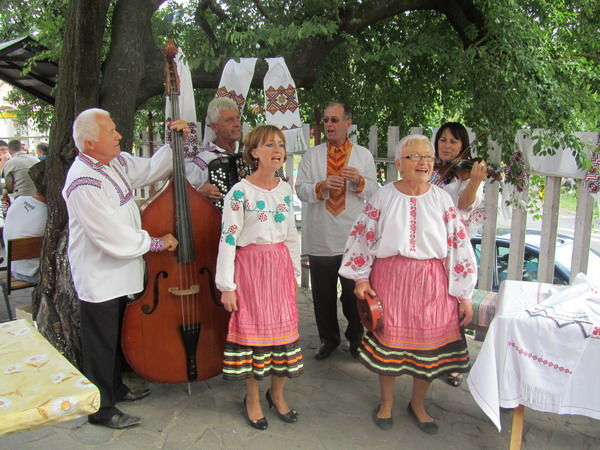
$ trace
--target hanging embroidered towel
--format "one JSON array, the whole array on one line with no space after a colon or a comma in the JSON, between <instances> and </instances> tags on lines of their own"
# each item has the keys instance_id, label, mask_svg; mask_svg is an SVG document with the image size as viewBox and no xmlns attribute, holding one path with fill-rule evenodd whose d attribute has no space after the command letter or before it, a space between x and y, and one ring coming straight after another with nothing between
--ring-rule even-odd
<instances>
[{"instance_id":1,"label":"hanging embroidered towel","mask_svg":"<svg viewBox=\"0 0 600 450\"><path fill-rule=\"evenodd\" d=\"M178 51L175 57L176 66L179 79L180 94L177 99L179 118L187 121L190 125L190 132L187 142L183 145L184 153L186 159L193 159L200 150L197 124L197 120L191 72L182 49L178 46ZM172 111L171 100L167 95L166 99L165 112L165 118L171 118ZM170 145L172 136L171 131L166 124L165 133L165 142Z\"/></svg>"},{"instance_id":2,"label":"hanging embroidered towel","mask_svg":"<svg viewBox=\"0 0 600 450\"><path fill-rule=\"evenodd\" d=\"M269 68L264 79L265 113L267 124L276 126L282 130L286 139L287 152L292 152L296 150L296 143L298 143L303 151L309 148L302 132L302 125L300 115L300 108L295 83L286 65L284 58L278 57L276 58L266 58Z\"/></svg>"},{"instance_id":3,"label":"hanging embroidered towel","mask_svg":"<svg viewBox=\"0 0 600 450\"><path fill-rule=\"evenodd\" d=\"M245 105L247 96L254 73L257 58L240 58L239 63L231 58L225 65L215 97L228 97L235 101L238 106L241 115ZM203 146L206 146L209 141L213 142L216 136L209 126L205 126L205 131L204 135Z\"/></svg>"}]
</instances>

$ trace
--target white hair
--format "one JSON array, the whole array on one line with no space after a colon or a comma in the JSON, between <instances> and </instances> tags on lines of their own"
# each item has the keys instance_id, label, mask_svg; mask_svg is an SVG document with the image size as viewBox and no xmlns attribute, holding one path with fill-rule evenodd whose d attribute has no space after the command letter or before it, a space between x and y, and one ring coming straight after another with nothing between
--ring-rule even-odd
<instances>
[{"instance_id":1,"label":"white hair","mask_svg":"<svg viewBox=\"0 0 600 450\"><path fill-rule=\"evenodd\" d=\"M95 108L85 110L78 115L73 124L73 138L77 147L82 153L85 152L85 147L84 140L97 141L99 138L100 128L97 121L97 117L100 116L110 117L110 113L104 110Z\"/></svg>"},{"instance_id":2,"label":"white hair","mask_svg":"<svg viewBox=\"0 0 600 450\"><path fill-rule=\"evenodd\" d=\"M210 125L219 121L221 112L227 110L236 110L239 114L239 108L236 102L230 98L226 97L219 97L212 100L209 104L207 110L207 125Z\"/></svg>"},{"instance_id":3,"label":"white hair","mask_svg":"<svg viewBox=\"0 0 600 450\"><path fill-rule=\"evenodd\" d=\"M402 159L403 153L405 148L410 144L417 142L423 142L428 144L431 149L433 155L434 153L434 149L433 145L428 137L420 134L410 134L401 139L396 146L395 155L395 160L396 162Z\"/></svg>"}]
</instances>

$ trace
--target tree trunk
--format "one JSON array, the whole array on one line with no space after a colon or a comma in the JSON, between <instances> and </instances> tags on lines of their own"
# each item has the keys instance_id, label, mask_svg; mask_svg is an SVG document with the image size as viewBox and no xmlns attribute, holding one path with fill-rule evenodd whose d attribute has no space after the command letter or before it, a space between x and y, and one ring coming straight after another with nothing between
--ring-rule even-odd
<instances>
[{"instance_id":1,"label":"tree trunk","mask_svg":"<svg viewBox=\"0 0 600 450\"><path fill-rule=\"evenodd\" d=\"M76 153L72 139L72 124L77 114L83 110L98 105L100 74L100 63L101 47L109 4L109 0L72 0L69 7L68 21L65 26L54 117L50 133L50 149L48 153L46 172L48 215L41 261L41 280L33 294L33 315L37 321L41 333L76 366L81 367L81 350L79 328L78 299L73 287L67 255L68 228L66 206L62 197L62 190L66 174Z\"/></svg>"}]
</instances>

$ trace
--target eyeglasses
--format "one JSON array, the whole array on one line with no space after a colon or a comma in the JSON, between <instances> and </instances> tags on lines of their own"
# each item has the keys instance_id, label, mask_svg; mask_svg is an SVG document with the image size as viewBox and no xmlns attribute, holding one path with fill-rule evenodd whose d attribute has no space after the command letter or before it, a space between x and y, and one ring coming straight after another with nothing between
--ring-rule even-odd
<instances>
[{"instance_id":1,"label":"eyeglasses","mask_svg":"<svg viewBox=\"0 0 600 450\"><path fill-rule=\"evenodd\" d=\"M340 119L336 117L330 117L332 118L327 117L323 117L325 118L322 118L322 123L326 124L329 122L333 123L331 124L336 124L340 122Z\"/></svg>"},{"instance_id":2,"label":"eyeglasses","mask_svg":"<svg viewBox=\"0 0 600 450\"><path fill-rule=\"evenodd\" d=\"M404 157L405 159L409 159L413 162L419 162L424 159L425 161L429 163L434 161L436 156L432 155L423 155L413 154Z\"/></svg>"}]
</instances>

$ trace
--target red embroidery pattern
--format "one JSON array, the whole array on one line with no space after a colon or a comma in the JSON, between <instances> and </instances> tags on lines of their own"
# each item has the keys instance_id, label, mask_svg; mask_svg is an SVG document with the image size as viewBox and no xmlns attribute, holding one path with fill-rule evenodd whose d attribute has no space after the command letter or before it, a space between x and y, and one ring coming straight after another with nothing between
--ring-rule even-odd
<instances>
[{"instance_id":1,"label":"red embroidery pattern","mask_svg":"<svg viewBox=\"0 0 600 450\"><path fill-rule=\"evenodd\" d=\"M417 213L416 202L417 204L416 198L412 197L409 199L410 205L410 223L409 227L410 232L409 239L409 251L416 252L416 219Z\"/></svg>"},{"instance_id":2,"label":"red embroidery pattern","mask_svg":"<svg viewBox=\"0 0 600 450\"><path fill-rule=\"evenodd\" d=\"M298 108L298 102L296 98L296 88L289 84L287 88L280 86L279 88L269 87L265 92L267 102L266 109L269 113L274 114L278 111L284 113L288 111L295 112Z\"/></svg>"},{"instance_id":3,"label":"red embroidery pattern","mask_svg":"<svg viewBox=\"0 0 600 450\"><path fill-rule=\"evenodd\" d=\"M216 93L216 97L225 97L230 98L236 102L240 111L243 109L245 102L245 97L241 94L238 95L234 90L230 91L226 91L228 90L223 86L218 89Z\"/></svg>"},{"instance_id":4,"label":"red embroidery pattern","mask_svg":"<svg viewBox=\"0 0 600 450\"><path fill-rule=\"evenodd\" d=\"M467 259L462 259L464 260L459 261L453 266L454 278L456 280L460 280L460 278L466 278L469 274L473 274L475 271L471 264Z\"/></svg>"},{"instance_id":5,"label":"red embroidery pattern","mask_svg":"<svg viewBox=\"0 0 600 450\"><path fill-rule=\"evenodd\" d=\"M355 224L353 228L349 234L349 236L361 236L363 233L365 229L365 224L361 222L359 222Z\"/></svg>"},{"instance_id":6,"label":"red embroidery pattern","mask_svg":"<svg viewBox=\"0 0 600 450\"><path fill-rule=\"evenodd\" d=\"M451 220L456 218L457 216L456 210L454 207L450 207L444 214L442 218L443 218L444 223L448 223Z\"/></svg>"},{"instance_id":7,"label":"red embroidery pattern","mask_svg":"<svg viewBox=\"0 0 600 450\"><path fill-rule=\"evenodd\" d=\"M535 355L520 348L513 342L508 342L508 345L512 347L516 350L522 355L547 366L555 369L570 375L573 372L569 369L564 367Z\"/></svg>"},{"instance_id":8,"label":"red embroidery pattern","mask_svg":"<svg viewBox=\"0 0 600 450\"><path fill-rule=\"evenodd\" d=\"M377 222L379 221L380 215L380 210L374 208L371 204L367 204L365 207L364 212L368 217Z\"/></svg>"},{"instance_id":9,"label":"red embroidery pattern","mask_svg":"<svg viewBox=\"0 0 600 450\"><path fill-rule=\"evenodd\" d=\"M356 271L365 266L367 262L367 261L363 255L354 253L345 264L345 266L349 266L353 269L352 270Z\"/></svg>"},{"instance_id":10,"label":"red embroidery pattern","mask_svg":"<svg viewBox=\"0 0 600 450\"><path fill-rule=\"evenodd\" d=\"M600 339L600 326L594 326L594 328L592 334L592 339Z\"/></svg>"}]
</instances>

